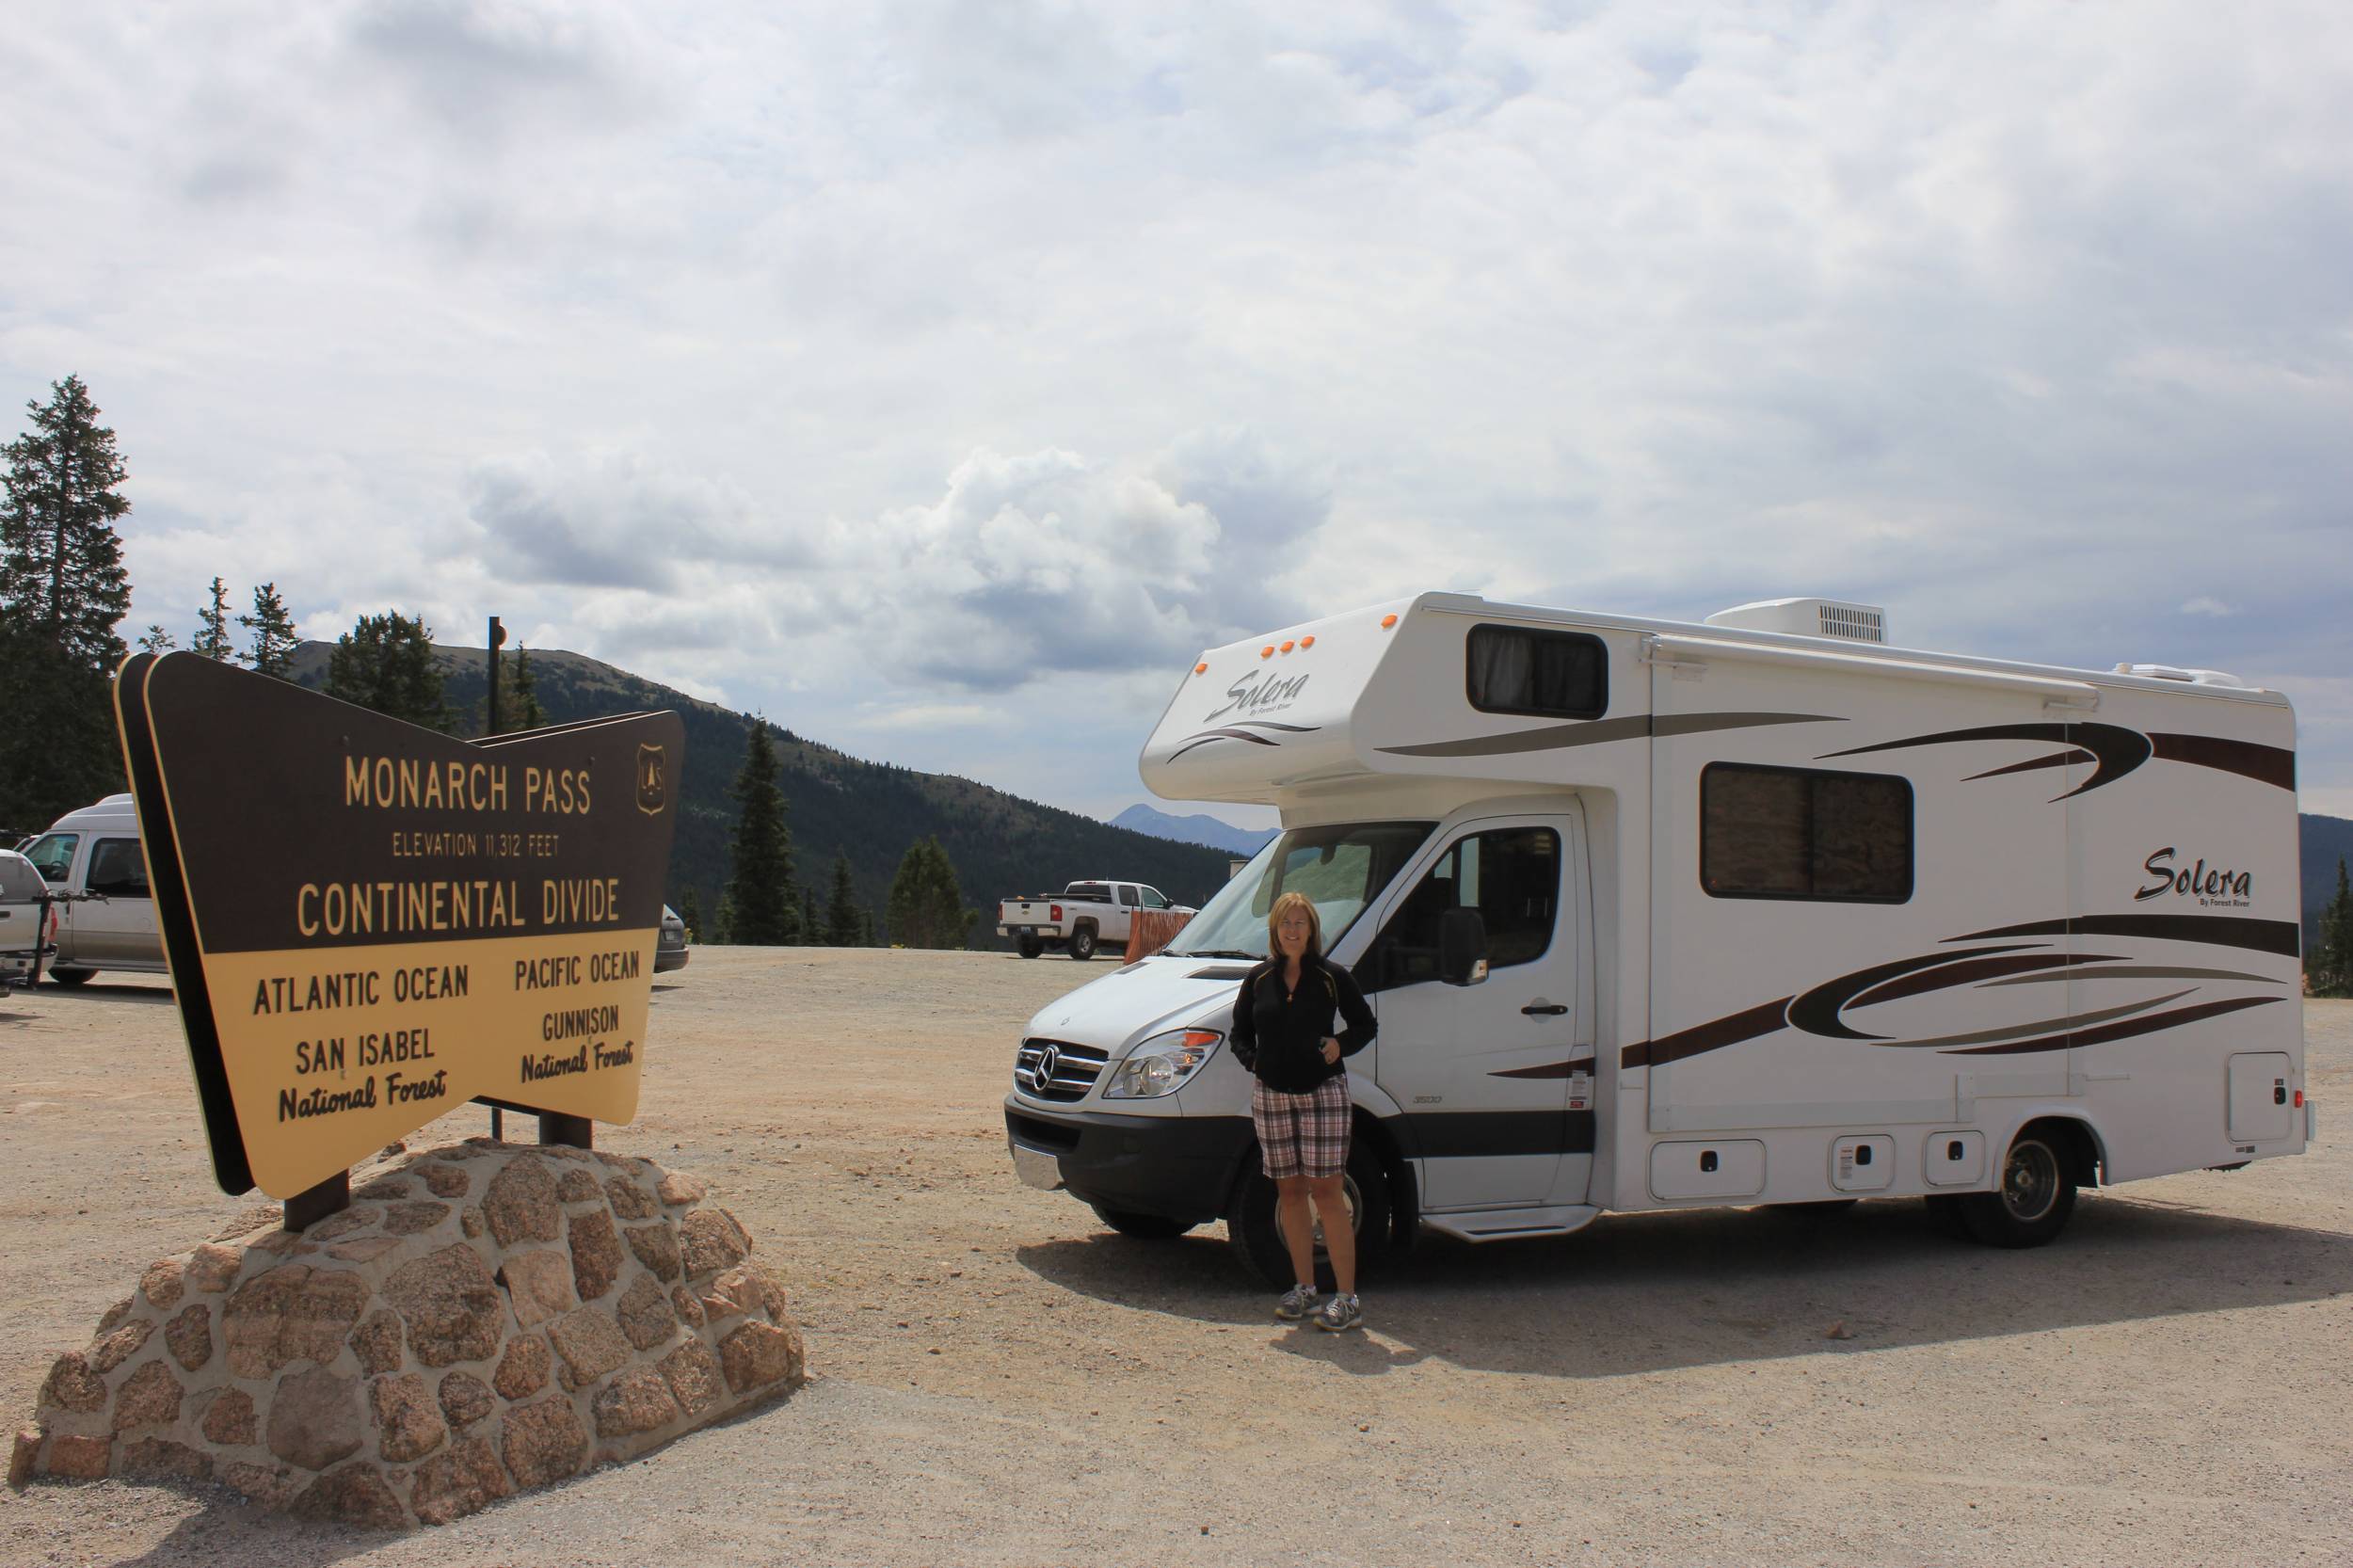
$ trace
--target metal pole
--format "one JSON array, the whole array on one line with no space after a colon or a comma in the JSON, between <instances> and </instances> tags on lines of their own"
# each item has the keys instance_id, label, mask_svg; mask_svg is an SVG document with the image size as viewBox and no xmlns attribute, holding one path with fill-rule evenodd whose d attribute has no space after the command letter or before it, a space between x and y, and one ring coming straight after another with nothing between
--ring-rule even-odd
<instances>
[{"instance_id":1,"label":"metal pole","mask_svg":"<svg viewBox=\"0 0 2353 1568\"><path fill-rule=\"evenodd\" d=\"M499 684L500 650L505 639L505 632L498 616L488 617L488 689L485 734L491 737L501 733L499 712Z\"/></svg>"}]
</instances>

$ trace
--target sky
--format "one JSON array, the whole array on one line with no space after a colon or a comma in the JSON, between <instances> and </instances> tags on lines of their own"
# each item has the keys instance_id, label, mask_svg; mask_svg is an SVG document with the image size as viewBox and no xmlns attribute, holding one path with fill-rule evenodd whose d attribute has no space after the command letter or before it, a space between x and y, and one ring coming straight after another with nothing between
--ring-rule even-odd
<instances>
[{"instance_id":1,"label":"sky","mask_svg":"<svg viewBox=\"0 0 2353 1568\"><path fill-rule=\"evenodd\" d=\"M307 636L395 607L477 647L493 613L526 645L588 653L864 757L954 774L1102 817L1144 799L1135 753L1199 648L1423 588L1687 620L1755 598L1816 594L1887 606L1895 643L2099 668L2127 660L2226 669L2296 701L2304 809L2353 817L2353 18L2343 4L1503 5L625 4L618 0L112 5L16 0L0 80L0 427L68 373L86 380L127 461L132 620L189 637L209 581L274 582Z\"/></svg>"}]
</instances>

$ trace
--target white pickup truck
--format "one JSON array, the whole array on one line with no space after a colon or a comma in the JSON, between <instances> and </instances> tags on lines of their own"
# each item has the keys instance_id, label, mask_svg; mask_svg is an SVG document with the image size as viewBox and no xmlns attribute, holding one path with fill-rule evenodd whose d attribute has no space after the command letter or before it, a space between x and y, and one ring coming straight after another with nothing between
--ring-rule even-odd
<instances>
[{"instance_id":1,"label":"white pickup truck","mask_svg":"<svg viewBox=\"0 0 2353 1568\"><path fill-rule=\"evenodd\" d=\"M1070 882L1059 896L1018 896L1000 902L998 934L1014 938L1021 957L1033 958L1048 948L1064 949L1073 959L1089 960L1101 944L1114 944L1124 951L1137 909L1192 914L1191 906L1175 905L1154 887L1112 880L1083 880Z\"/></svg>"}]
</instances>

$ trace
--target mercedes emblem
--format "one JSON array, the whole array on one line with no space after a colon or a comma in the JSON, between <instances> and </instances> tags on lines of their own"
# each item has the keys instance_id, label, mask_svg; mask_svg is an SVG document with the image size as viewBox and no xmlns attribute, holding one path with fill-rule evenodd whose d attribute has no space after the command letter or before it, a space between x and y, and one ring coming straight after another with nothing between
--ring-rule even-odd
<instances>
[{"instance_id":1,"label":"mercedes emblem","mask_svg":"<svg viewBox=\"0 0 2353 1568\"><path fill-rule=\"evenodd\" d=\"M1030 1081L1032 1092L1043 1095L1049 1085L1059 1064L1059 1051L1054 1046L1048 1045L1042 1049L1032 1069Z\"/></svg>"}]
</instances>

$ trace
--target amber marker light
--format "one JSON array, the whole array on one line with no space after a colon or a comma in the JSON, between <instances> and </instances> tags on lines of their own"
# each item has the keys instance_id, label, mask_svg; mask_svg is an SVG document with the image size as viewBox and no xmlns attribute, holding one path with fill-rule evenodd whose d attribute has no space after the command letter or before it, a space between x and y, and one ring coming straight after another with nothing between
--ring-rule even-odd
<instances>
[{"instance_id":1,"label":"amber marker light","mask_svg":"<svg viewBox=\"0 0 2353 1568\"><path fill-rule=\"evenodd\" d=\"M1398 620L1398 616L1393 613L1384 616L1380 624L1382 629L1386 630L1394 627Z\"/></svg>"},{"instance_id":2,"label":"amber marker light","mask_svg":"<svg viewBox=\"0 0 2353 1568\"><path fill-rule=\"evenodd\" d=\"M1261 648L1260 658L1264 659L1272 657L1276 650L1272 644Z\"/></svg>"},{"instance_id":3,"label":"amber marker light","mask_svg":"<svg viewBox=\"0 0 2353 1568\"><path fill-rule=\"evenodd\" d=\"M1314 635L1304 636L1299 641L1299 646L1303 650L1313 648L1315 641Z\"/></svg>"},{"instance_id":4,"label":"amber marker light","mask_svg":"<svg viewBox=\"0 0 2353 1568\"><path fill-rule=\"evenodd\" d=\"M1195 664L1193 673L1197 675L1205 673L1209 667L1206 662Z\"/></svg>"},{"instance_id":5,"label":"amber marker light","mask_svg":"<svg viewBox=\"0 0 2353 1568\"><path fill-rule=\"evenodd\" d=\"M1288 640L1280 646L1280 650L1286 654L1293 650L1296 646L1295 641Z\"/></svg>"}]
</instances>

